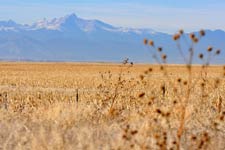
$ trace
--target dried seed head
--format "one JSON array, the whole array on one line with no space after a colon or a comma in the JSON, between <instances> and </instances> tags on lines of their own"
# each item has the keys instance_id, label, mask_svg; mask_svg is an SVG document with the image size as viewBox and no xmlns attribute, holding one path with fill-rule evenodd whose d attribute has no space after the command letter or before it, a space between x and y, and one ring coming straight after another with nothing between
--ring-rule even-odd
<instances>
[{"instance_id":1,"label":"dried seed head","mask_svg":"<svg viewBox=\"0 0 225 150\"><path fill-rule=\"evenodd\" d=\"M187 85L187 81L184 81L183 84L186 85Z\"/></svg>"},{"instance_id":2,"label":"dried seed head","mask_svg":"<svg viewBox=\"0 0 225 150\"><path fill-rule=\"evenodd\" d=\"M192 41L195 37L195 34L194 33L190 33L189 37L190 35L190 39L192 39Z\"/></svg>"},{"instance_id":3,"label":"dried seed head","mask_svg":"<svg viewBox=\"0 0 225 150\"><path fill-rule=\"evenodd\" d=\"M154 70L151 68L149 68L148 71L151 72Z\"/></svg>"},{"instance_id":4,"label":"dried seed head","mask_svg":"<svg viewBox=\"0 0 225 150\"><path fill-rule=\"evenodd\" d=\"M205 140L207 142L209 142L210 141L210 137L206 137Z\"/></svg>"},{"instance_id":5,"label":"dried seed head","mask_svg":"<svg viewBox=\"0 0 225 150\"><path fill-rule=\"evenodd\" d=\"M184 33L183 29L180 29L179 32L181 35Z\"/></svg>"},{"instance_id":6,"label":"dried seed head","mask_svg":"<svg viewBox=\"0 0 225 150\"><path fill-rule=\"evenodd\" d=\"M213 47L209 46L207 49L208 52L211 52L213 49Z\"/></svg>"},{"instance_id":7,"label":"dried seed head","mask_svg":"<svg viewBox=\"0 0 225 150\"><path fill-rule=\"evenodd\" d=\"M167 136L167 133L165 132L163 132L163 136Z\"/></svg>"},{"instance_id":8,"label":"dried seed head","mask_svg":"<svg viewBox=\"0 0 225 150\"><path fill-rule=\"evenodd\" d=\"M225 116L225 111L223 111L222 114L223 115Z\"/></svg>"},{"instance_id":9,"label":"dried seed head","mask_svg":"<svg viewBox=\"0 0 225 150\"><path fill-rule=\"evenodd\" d=\"M200 32L199 32L201 36L205 36L205 31L204 30L200 30Z\"/></svg>"},{"instance_id":10,"label":"dried seed head","mask_svg":"<svg viewBox=\"0 0 225 150\"><path fill-rule=\"evenodd\" d=\"M201 83L201 87L205 87L205 83Z\"/></svg>"},{"instance_id":11,"label":"dried seed head","mask_svg":"<svg viewBox=\"0 0 225 150\"><path fill-rule=\"evenodd\" d=\"M199 58L202 59L203 59L204 55L201 53L200 55L199 53Z\"/></svg>"},{"instance_id":12,"label":"dried seed head","mask_svg":"<svg viewBox=\"0 0 225 150\"><path fill-rule=\"evenodd\" d=\"M213 125L216 129L218 125L218 123L216 122L214 122Z\"/></svg>"},{"instance_id":13,"label":"dried seed head","mask_svg":"<svg viewBox=\"0 0 225 150\"><path fill-rule=\"evenodd\" d=\"M220 116L220 121L223 121L224 120L224 116Z\"/></svg>"},{"instance_id":14,"label":"dried seed head","mask_svg":"<svg viewBox=\"0 0 225 150\"><path fill-rule=\"evenodd\" d=\"M164 54L161 56L163 60L166 60L167 59L167 55L165 54Z\"/></svg>"},{"instance_id":15,"label":"dried seed head","mask_svg":"<svg viewBox=\"0 0 225 150\"><path fill-rule=\"evenodd\" d=\"M123 64L127 64L129 61L128 57L127 60L126 58L123 62ZM108 73L110 73L109 71Z\"/></svg>"},{"instance_id":16,"label":"dried seed head","mask_svg":"<svg viewBox=\"0 0 225 150\"><path fill-rule=\"evenodd\" d=\"M197 138L197 137L193 135L191 138L194 142Z\"/></svg>"},{"instance_id":17,"label":"dried seed head","mask_svg":"<svg viewBox=\"0 0 225 150\"><path fill-rule=\"evenodd\" d=\"M160 114L163 112L159 109L156 109L156 112Z\"/></svg>"},{"instance_id":18,"label":"dried seed head","mask_svg":"<svg viewBox=\"0 0 225 150\"><path fill-rule=\"evenodd\" d=\"M217 78L215 81L215 85L216 83L218 85L220 82L219 78L218 80Z\"/></svg>"},{"instance_id":19,"label":"dried seed head","mask_svg":"<svg viewBox=\"0 0 225 150\"><path fill-rule=\"evenodd\" d=\"M127 136L125 134L121 137L124 139L127 139Z\"/></svg>"},{"instance_id":20,"label":"dried seed head","mask_svg":"<svg viewBox=\"0 0 225 150\"><path fill-rule=\"evenodd\" d=\"M202 149L203 145L204 145L204 141L202 140L199 145L198 148L201 149Z\"/></svg>"},{"instance_id":21,"label":"dried seed head","mask_svg":"<svg viewBox=\"0 0 225 150\"><path fill-rule=\"evenodd\" d=\"M216 51L216 55L219 55L221 52L219 49Z\"/></svg>"},{"instance_id":22,"label":"dried seed head","mask_svg":"<svg viewBox=\"0 0 225 150\"><path fill-rule=\"evenodd\" d=\"M134 135L138 133L138 131L136 130L134 130L130 132L132 133L130 134Z\"/></svg>"},{"instance_id":23,"label":"dried seed head","mask_svg":"<svg viewBox=\"0 0 225 150\"><path fill-rule=\"evenodd\" d=\"M148 40L147 39L143 39L145 40L143 41L146 46L148 42Z\"/></svg>"},{"instance_id":24,"label":"dried seed head","mask_svg":"<svg viewBox=\"0 0 225 150\"><path fill-rule=\"evenodd\" d=\"M204 132L203 136L206 137L208 137L208 133L206 132Z\"/></svg>"},{"instance_id":25,"label":"dried seed head","mask_svg":"<svg viewBox=\"0 0 225 150\"><path fill-rule=\"evenodd\" d=\"M170 112L167 112L166 115L166 117L169 117L170 116Z\"/></svg>"},{"instance_id":26,"label":"dried seed head","mask_svg":"<svg viewBox=\"0 0 225 150\"><path fill-rule=\"evenodd\" d=\"M154 41L152 40L150 40L149 43L150 46L154 46Z\"/></svg>"},{"instance_id":27,"label":"dried seed head","mask_svg":"<svg viewBox=\"0 0 225 150\"><path fill-rule=\"evenodd\" d=\"M157 134L154 135L155 139L159 139L161 137Z\"/></svg>"},{"instance_id":28,"label":"dried seed head","mask_svg":"<svg viewBox=\"0 0 225 150\"><path fill-rule=\"evenodd\" d=\"M193 40L194 43L198 43L199 39L198 41L198 38L195 37Z\"/></svg>"},{"instance_id":29,"label":"dried seed head","mask_svg":"<svg viewBox=\"0 0 225 150\"><path fill-rule=\"evenodd\" d=\"M139 76L142 81L144 79L144 75L141 75Z\"/></svg>"},{"instance_id":30,"label":"dried seed head","mask_svg":"<svg viewBox=\"0 0 225 150\"><path fill-rule=\"evenodd\" d=\"M175 41L180 39L180 34L176 34L173 36L173 40L175 40Z\"/></svg>"},{"instance_id":31,"label":"dried seed head","mask_svg":"<svg viewBox=\"0 0 225 150\"><path fill-rule=\"evenodd\" d=\"M167 90L166 89L164 85L162 86L161 87L162 92L163 91Z\"/></svg>"},{"instance_id":32,"label":"dried seed head","mask_svg":"<svg viewBox=\"0 0 225 150\"><path fill-rule=\"evenodd\" d=\"M158 144L161 149L163 148L163 144L161 143L159 144Z\"/></svg>"},{"instance_id":33,"label":"dried seed head","mask_svg":"<svg viewBox=\"0 0 225 150\"><path fill-rule=\"evenodd\" d=\"M145 96L145 93L143 92L139 94L138 97L141 98Z\"/></svg>"},{"instance_id":34,"label":"dried seed head","mask_svg":"<svg viewBox=\"0 0 225 150\"><path fill-rule=\"evenodd\" d=\"M161 52L162 51L162 47L158 47L158 51Z\"/></svg>"}]
</instances>

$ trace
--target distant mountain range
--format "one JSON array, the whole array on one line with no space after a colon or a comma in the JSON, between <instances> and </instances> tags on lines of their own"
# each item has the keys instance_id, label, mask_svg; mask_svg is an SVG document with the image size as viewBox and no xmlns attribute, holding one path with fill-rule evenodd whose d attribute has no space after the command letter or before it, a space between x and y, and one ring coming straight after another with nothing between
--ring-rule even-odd
<instances>
[{"instance_id":1,"label":"distant mountain range","mask_svg":"<svg viewBox=\"0 0 225 150\"><path fill-rule=\"evenodd\" d=\"M171 63L185 63L184 62L177 49L176 44L172 39L172 35L165 33L155 31L151 29L140 29L116 27L98 20L86 20L78 17L74 14L66 16L60 18L56 18L49 20L44 19L31 25L25 25L19 24L11 20L7 21L0 21L0 59L3 60L22 61L26 60L33 61L82 61L115 62L119 62L128 57L131 61L138 62L154 62L150 50L143 45L143 38L153 39L156 45L164 47L164 52L168 54L168 62ZM206 35L196 47L195 63L201 63L196 54L203 53L207 54L206 48L210 45L221 49L221 54L210 62L216 64L225 64L225 32L221 30L210 31L212 30L206 30ZM186 43L181 43L184 49L188 49Z\"/></svg>"}]
</instances>

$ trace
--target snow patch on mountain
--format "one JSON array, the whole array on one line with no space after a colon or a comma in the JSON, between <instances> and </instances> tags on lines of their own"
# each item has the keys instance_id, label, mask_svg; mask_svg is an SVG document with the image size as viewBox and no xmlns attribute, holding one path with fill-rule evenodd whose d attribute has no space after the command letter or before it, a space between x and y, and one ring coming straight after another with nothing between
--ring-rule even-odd
<instances>
[{"instance_id":1,"label":"snow patch on mountain","mask_svg":"<svg viewBox=\"0 0 225 150\"><path fill-rule=\"evenodd\" d=\"M56 30L62 31L66 28L75 27L73 28L78 28L83 31L86 32L91 32L99 30L103 30L111 32L122 32L126 33L131 32L138 34L149 33L153 34L157 32L151 29L139 29L131 28L115 27L98 20L89 20L80 18L75 15L77 14L72 14L64 17L51 19L51 20L44 19L37 22L32 25L31 28L33 30L41 29Z\"/></svg>"}]
</instances>

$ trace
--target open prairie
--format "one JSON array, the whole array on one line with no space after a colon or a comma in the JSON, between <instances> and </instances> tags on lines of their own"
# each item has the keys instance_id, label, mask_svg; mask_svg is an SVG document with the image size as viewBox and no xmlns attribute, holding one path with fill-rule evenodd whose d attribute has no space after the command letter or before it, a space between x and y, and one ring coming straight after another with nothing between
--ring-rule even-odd
<instances>
[{"instance_id":1,"label":"open prairie","mask_svg":"<svg viewBox=\"0 0 225 150\"><path fill-rule=\"evenodd\" d=\"M190 68L183 65L166 65L162 66L156 65L135 64L133 65L128 63L120 64L92 63L6 63L2 62L0 65L0 150L3 149L50 149L54 150L59 149L83 150L84 149L109 150L148 149L196 149L225 150L225 66L210 66L212 67L193 66Z\"/></svg>"}]
</instances>

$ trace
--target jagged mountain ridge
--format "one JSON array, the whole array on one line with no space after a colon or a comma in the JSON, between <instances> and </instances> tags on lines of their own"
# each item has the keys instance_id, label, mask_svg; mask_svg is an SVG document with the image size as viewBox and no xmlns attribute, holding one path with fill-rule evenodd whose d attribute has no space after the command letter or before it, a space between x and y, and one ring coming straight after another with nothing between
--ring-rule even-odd
<instances>
[{"instance_id":1,"label":"jagged mountain ridge","mask_svg":"<svg viewBox=\"0 0 225 150\"><path fill-rule=\"evenodd\" d=\"M138 62L153 62L149 50L142 44L143 38L147 37L156 41L156 44L164 47L167 54L169 63L183 63L183 61L176 49L176 45L172 39L170 34L158 32L151 29L137 29L116 27L98 20L88 20L77 17L75 14L71 14L64 17L51 19L50 20L44 19L30 25L21 25L11 20L7 21L0 21L0 59L5 60L22 60L45 61L121 61L125 58L129 58L133 61ZM225 41L225 32L221 30L217 30L213 31L207 30L206 35L197 47L197 53L204 52L208 45L212 45L221 49L225 49L224 39ZM213 63L225 63L224 53L222 53L217 59L213 60ZM195 63L200 63L196 57Z\"/></svg>"}]
</instances>

